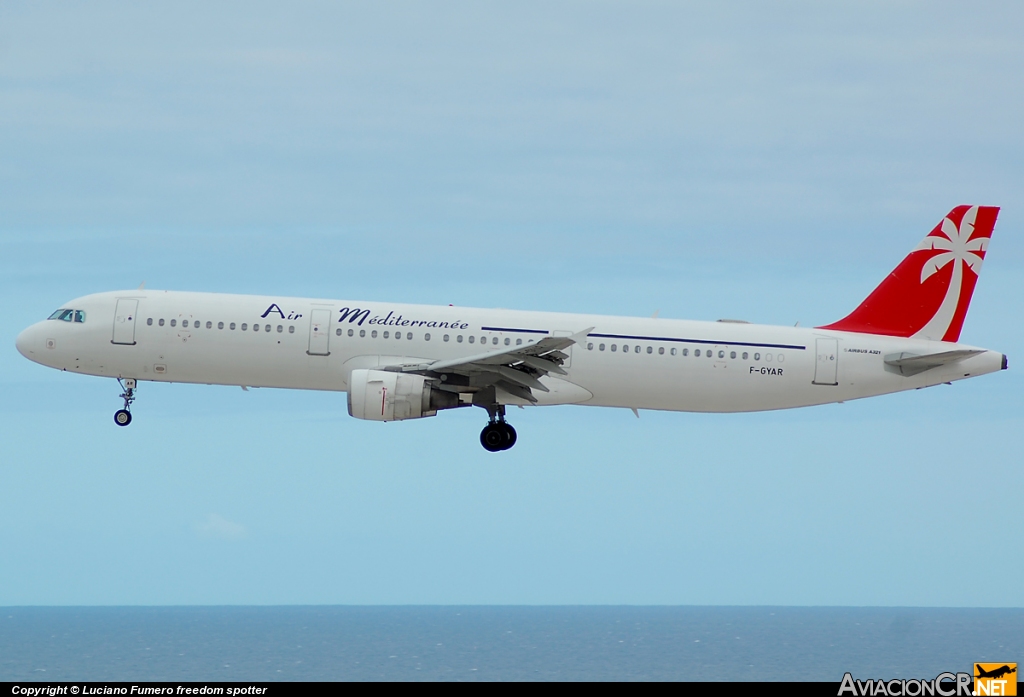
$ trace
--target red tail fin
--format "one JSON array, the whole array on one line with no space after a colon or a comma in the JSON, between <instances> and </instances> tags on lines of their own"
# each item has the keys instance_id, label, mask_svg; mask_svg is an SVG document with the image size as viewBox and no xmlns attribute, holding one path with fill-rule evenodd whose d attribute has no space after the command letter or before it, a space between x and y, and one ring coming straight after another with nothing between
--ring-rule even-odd
<instances>
[{"instance_id":1,"label":"red tail fin","mask_svg":"<svg viewBox=\"0 0 1024 697\"><path fill-rule=\"evenodd\" d=\"M855 310L842 320L819 328L874 334L931 339L954 342L958 340L999 210L995 207L965 205L954 208L878 287Z\"/></svg>"}]
</instances>

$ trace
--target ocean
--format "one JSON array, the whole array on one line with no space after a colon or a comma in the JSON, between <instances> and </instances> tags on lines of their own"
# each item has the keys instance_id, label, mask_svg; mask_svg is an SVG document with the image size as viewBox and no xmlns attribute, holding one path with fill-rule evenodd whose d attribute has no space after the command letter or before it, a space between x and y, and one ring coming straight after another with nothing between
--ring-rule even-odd
<instances>
[{"instance_id":1,"label":"ocean","mask_svg":"<svg viewBox=\"0 0 1024 697\"><path fill-rule=\"evenodd\" d=\"M942 671L971 671L973 661L1011 662L1024 660L1024 609L560 606L230 606L218 607L0 607L0 681L142 681L443 680L447 681L598 680L662 681L669 680L839 681L847 670L857 678L932 678Z\"/></svg>"}]
</instances>

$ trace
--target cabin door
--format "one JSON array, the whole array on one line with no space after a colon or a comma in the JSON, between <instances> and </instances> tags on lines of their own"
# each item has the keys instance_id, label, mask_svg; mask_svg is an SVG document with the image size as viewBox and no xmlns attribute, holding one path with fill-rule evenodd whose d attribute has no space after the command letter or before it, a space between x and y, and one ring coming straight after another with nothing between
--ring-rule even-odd
<instances>
[{"instance_id":1,"label":"cabin door","mask_svg":"<svg viewBox=\"0 0 1024 697\"><path fill-rule=\"evenodd\" d=\"M813 384L820 385L838 385L837 377L838 357L838 339L817 338L816 343L816 360Z\"/></svg>"},{"instance_id":2,"label":"cabin door","mask_svg":"<svg viewBox=\"0 0 1024 697\"><path fill-rule=\"evenodd\" d=\"M329 350L330 330L332 311L329 309L313 309L311 313L311 319L309 332L308 355L326 356L330 354Z\"/></svg>"},{"instance_id":3,"label":"cabin door","mask_svg":"<svg viewBox=\"0 0 1024 697\"><path fill-rule=\"evenodd\" d=\"M139 303L139 299L117 299L113 328L112 343L126 345L135 345L135 329L136 315Z\"/></svg>"}]
</instances>

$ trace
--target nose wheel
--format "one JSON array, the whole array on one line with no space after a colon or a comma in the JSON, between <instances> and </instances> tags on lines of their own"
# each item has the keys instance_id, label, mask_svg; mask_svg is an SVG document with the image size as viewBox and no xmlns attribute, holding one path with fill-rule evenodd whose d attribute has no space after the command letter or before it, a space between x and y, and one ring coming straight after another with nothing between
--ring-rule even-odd
<instances>
[{"instance_id":1,"label":"nose wheel","mask_svg":"<svg viewBox=\"0 0 1024 697\"><path fill-rule=\"evenodd\" d=\"M130 408L135 399L135 391L137 384L135 379L126 379L123 381L118 377L118 381L123 393L119 396L124 400L124 408L115 412L114 419L115 424L122 427L130 424L132 420L132 416L130 412Z\"/></svg>"}]
</instances>

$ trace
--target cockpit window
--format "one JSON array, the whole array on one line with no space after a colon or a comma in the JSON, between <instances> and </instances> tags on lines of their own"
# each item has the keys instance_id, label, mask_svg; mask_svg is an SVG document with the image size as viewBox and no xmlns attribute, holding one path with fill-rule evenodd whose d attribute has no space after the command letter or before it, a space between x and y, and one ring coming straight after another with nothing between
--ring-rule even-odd
<instances>
[{"instance_id":1,"label":"cockpit window","mask_svg":"<svg viewBox=\"0 0 1024 697\"><path fill-rule=\"evenodd\" d=\"M84 323L85 319L85 312L81 310L59 309L52 314L48 319L53 320L59 320L69 322Z\"/></svg>"}]
</instances>

